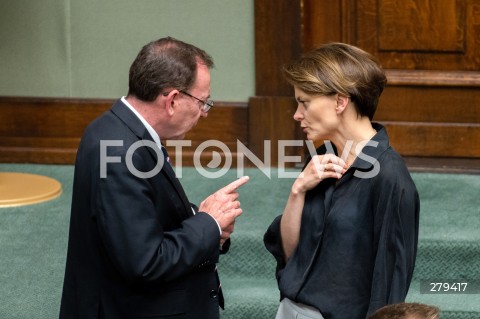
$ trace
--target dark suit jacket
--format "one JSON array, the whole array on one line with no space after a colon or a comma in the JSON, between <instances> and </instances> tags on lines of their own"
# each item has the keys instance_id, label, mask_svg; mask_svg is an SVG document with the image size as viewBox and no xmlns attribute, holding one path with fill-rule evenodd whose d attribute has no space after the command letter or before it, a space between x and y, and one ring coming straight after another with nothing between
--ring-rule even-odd
<instances>
[{"instance_id":1,"label":"dark suit jacket","mask_svg":"<svg viewBox=\"0 0 480 319\"><path fill-rule=\"evenodd\" d=\"M138 118L119 99L112 108L89 125L81 141L76 158L67 259L60 313L60 318L181 318L218 318L217 277L214 271L219 255L220 232L213 218L202 212L194 215L186 195L169 164L165 164L160 172L149 178L136 177L132 172L151 172L156 166L161 150L133 143L143 140L154 141Z\"/></svg>"}]
</instances>

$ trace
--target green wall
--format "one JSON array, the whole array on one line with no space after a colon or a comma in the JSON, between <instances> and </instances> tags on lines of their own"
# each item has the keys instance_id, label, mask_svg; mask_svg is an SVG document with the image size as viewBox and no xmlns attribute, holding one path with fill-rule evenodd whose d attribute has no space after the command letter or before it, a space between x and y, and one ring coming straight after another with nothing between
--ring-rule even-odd
<instances>
[{"instance_id":1,"label":"green wall","mask_svg":"<svg viewBox=\"0 0 480 319\"><path fill-rule=\"evenodd\" d=\"M254 23L253 0L0 0L0 96L24 96L90 98L116 98L127 93L128 85L128 68L142 46L152 40L169 35L199 46L213 56L216 66L212 73L211 96L215 100L246 102L254 93Z\"/></svg>"}]
</instances>

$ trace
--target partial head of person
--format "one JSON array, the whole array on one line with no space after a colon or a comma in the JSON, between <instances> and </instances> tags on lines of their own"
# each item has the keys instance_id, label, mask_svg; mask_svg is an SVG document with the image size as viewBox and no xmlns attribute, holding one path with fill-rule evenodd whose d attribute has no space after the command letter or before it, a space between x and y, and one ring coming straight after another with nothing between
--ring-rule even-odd
<instances>
[{"instance_id":1,"label":"partial head of person","mask_svg":"<svg viewBox=\"0 0 480 319\"><path fill-rule=\"evenodd\" d=\"M367 319L440 319L440 312L438 308L434 306L418 303L399 303L385 306L379 309L371 316Z\"/></svg>"},{"instance_id":2,"label":"partial head of person","mask_svg":"<svg viewBox=\"0 0 480 319\"><path fill-rule=\"evenodd\" d=\"M371 122L377 108L379 98L387 82L385 74L378 62L372 55L354 46L342 43L329 43L322 46L305 54L297 61L284 67L284 73L286 80L295 88L295 95L300 107L306 107L304 100L305 95L308 99L319 97L326 97L336 104L336 114L340 114L348 104L352 105L357 117L367 117ZM300 121L302 114L297 111L295 120Z\"/></svg>"},{"instance_id":3,"label":"partial head of person","mask_svg":"<svg viewBox=\"0 0 480 319\"><path fill-rule=\"evenodd\" d=\"M210 98L210 69L215 66L212 57L203 50L195 46L171 37L167 37L150 42L143 47L130 67L129 76L129 89L127 98L136 100L138 105L147 105L155 109L144 110L147 114L147 121L157 130L158 128L161 137L170 139L183 138L186 132L193 128L201 117L206 117L213 104Z\"/></svg>"}]
</instances>

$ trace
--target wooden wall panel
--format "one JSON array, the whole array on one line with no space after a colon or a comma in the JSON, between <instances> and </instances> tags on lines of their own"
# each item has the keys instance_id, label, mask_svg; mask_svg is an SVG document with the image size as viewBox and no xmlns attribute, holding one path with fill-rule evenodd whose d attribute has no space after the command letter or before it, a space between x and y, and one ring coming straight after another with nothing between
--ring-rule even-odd
<instances>
[{"instance_id":1,"label":"wooden wall panel","mask_svg":"<svg viewBox=\"0 0 480 319\"><path fill-rule=\"evenodd\" d=\"M249 102L250 111L254 110L255 114L251 115L249 121L249 135L255 142L250 144L250 150L256 154L260 159L264 159L265 150L264 147L264 140L271 144L271 164L276 167L279 161L278 152L278 140L300 140L305 139L299 135L298 124L292 119L296 109L296 101L291 97L252 97ZM290 156L301 155L304 148L298 147L296 148L285 148L285 155Z\"/></svg>"},{"instance_id":2,"label":"wooden wall panel","mask_svg":"<svg viewBox=\"0 0 480 319\"><path fill-rule=\"evenodd\" d=\"M380 121L448 123L476 124L480 123L480 107L478 107L478 101L480 101L480 89L475 87L464 87L460 88L454 87L402 86L390 86L385 89L380 100L374 119Z\"/></svg>"},{"instance_id":3,"label":"wooden wall panel","mask_svg":"<svg viewBox=\"0 0 480 319\"><path fill-rule=\"evenodd\" d=\"M296 139L298 127L292 119L293 89L284 79L282 73L282 66L298 57L301 53L303 48L302 35L303 30L302 19L302 0L277 1L273 0L255 0L254 6L255 12L255 59L256 89L255 96L249 100L249 146L258 158L263 158L263 149L264 141L275 141L279 139L291 140ZM272 165L276 165L278 156L275 152L272 156ZM302 153L301 148L296 153Z\"/></svg>"},{"instance_id":4,"label":"wooden wall panel","mask_svg":"<svg viewBox=\"0 0 480 319\"><path fill-rule=\"evenodd\" d=\"M356 18L357 27L354 44L355 44L378 57L384 68L389 69L471 71L480 71L480 43L478 39L480 35L480 0L407 0L403 1L385 0L358 0L358 8Z\"/></svg>"},{"instance_id":5,"label":"wooden wall panel","mask_svg":"<svg viewBox=\"0 0 480 319\"><path fill-rule=\"evenodd\" d=\"M74 163L76 150L84 129L92 120L111 106L112 101L106 100L75 100L40 98L28 98L0 97L0 162L33 163Z\"/></svg>"},{"instance_id":6,"label":"wooden wall panel","mask_svg":"<svg viewBox=\"0 0 480 319\"><path fill-rule=\"evenodd\" d=\"M392 146L404 156L408 156L425 157L425 153L430 157L469 158L480 158L480 124L464 124L450 123L442 124L418 122L397 122L382 122L386 127L390 140Z\"/></svg>"},{"instance_id":7,"label":"wooden wall panel","mask_svg":"<svg viewBox=\"0 0 480 319\"><path fill-rule=\"evenodd\" d=\"M79 137L82 133L87 124L100 114L109 109L113 101L109 100L87 100L40 98L30 98L0 97L0 136L51 138L60 137Z\"/></svg>"},{"instance_id":8,"label":"wooden wall panel","mask_svg":"<svg viewBox=\"0 0 480 319\"><path fill-rule=\"evenodd\" d=\"M466 12L465 1L461 0L427 0L417 1L379 0L378 5L378 27L379 31L378 44L379 51L403 51L446 52L465 53L466 22L465 16Z\"/></svg>"},{"instance_id":9,"label":"wooden wall panel","mask_svg":"<svg viewBox=\"0 0 480 319\"><path fill-rule=\"evenodd\" d=\"M341 38L346 28L343 24L344 20L344 14L332 14L328 15L322 14L322 19L318 19L318 14L329 11L338 13L342 12L342 1L332 1L328 3L325 1L305 0L304 5L303 15L303 20L302 24L303 28L302 40L304 44L304 51L308 51L316 47L319 43L318 39L321 39L321 42L334 42Z\"/></svg>"},{"instance_id":10,"label":"wooden wall panel","mask_svg":"<svg viewBox=\"0 0 480 319\"><path fill-rule=\"evenodd\" d=\"M391 132L392 142L401 153L406 156L474 158L480 158L480 151L477 140L480 121L480 22L480 0L346 0L336 1L332 6L328 0L305 0L303 8L304 48L309 50L321 44L333 41L345 42L358 46L376 56L386 71L388 80L388 85L381 98L375 120L388 124L388 128ZM329 27L335 29L326 31Z\"/></svg>"},{"instance_id":11,"label":"wooden wall panel","mask_svg":"<svg viewBox=\"0 0 480 319\"><path fill-rule=\"evenodd\" d=\"M355 32L357 28L356 22L357 0L340 0L336 1L320 0L302 0L302 39L303 53L315 48L321 44L331 42L336 42L355 43Z\"/></svg>"},{"instance_id":12,"label":"wooden wall panel","mask_svg":"<svg viewBox=\"0 0 480 319\"><path fill-rule=\"evenodd\" d=\"M290 95L293 91L289 84L284 81L281 72L282 65L297 57L302 52L301 29L301 0L282 1L264 0L255 0L254 6L255 14L255 80L256 96L277 95Z\"/></svg>"},{"instance_id":13,"label":"wooden wall panel","mask_svg":"<svg viewBox=\"0 0 480 319\"><path fill-rule=\"evenodd\" d=\"M70 164L74 163L77 148L84 130L89 123L102 113L110 108L115 100L28 98L0 97L0 162ZM185 148L183 162L187 165L191 165L194 151L199 144L206 140L213 139L220 141L229 147L232 151L236 151L236 143L237 139L248 146L248 111L246 103L216 102L215 108L210 112L207 119L201 119L198 124L185 138L191 140L192 146ZM204 161L208 160L209 155L206 151L202 157ZM172 151L172 159L174 155Z\"/></svg>"}]
</instances>

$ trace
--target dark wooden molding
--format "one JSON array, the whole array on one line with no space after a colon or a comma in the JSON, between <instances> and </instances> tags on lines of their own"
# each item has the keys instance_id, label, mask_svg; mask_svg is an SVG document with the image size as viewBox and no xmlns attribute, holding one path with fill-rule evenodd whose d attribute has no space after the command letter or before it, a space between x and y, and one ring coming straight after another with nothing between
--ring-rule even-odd
<instances>
[{"instance_id":1,"label":"dark wooden molding","mask_svg":"<svg viewBox=\"0 0 480 319\"><path fill-rule=\"evenodd\" d=\"M389 85L414 86L453 87L480 87L480 72L474 71L446 71L424 70L397 70L391 69L385 71L387 76Z\"/></svg>"},{"instance_id":2,"label":"dark wooden molding","mask_svg":"<svg viewBox=\"0 0 480 319\"><path fill-rule=\"evenodd\" d=\"M109 99L79 99L57 98L9 97L0 97L0 162L21 163L70 164L74 163L79 142L87 125L102 113L109 109L115 100ZM185 138L191 141L192 147L185 148L184 161L187 165L192 162L191 155L195 149L202 142L210 139L219 140L235 152L237 139L248 146L248 112L247 103L235 102L216 102L215 107L209 114L208 118L200 120L198 124Z\"/></svg>"}]
</instances>

